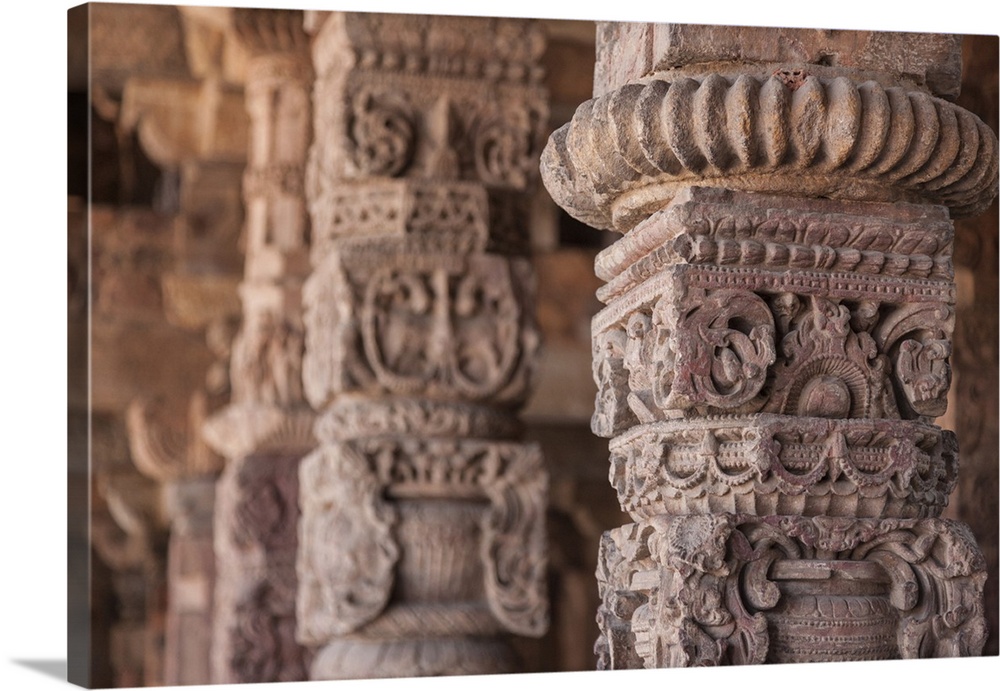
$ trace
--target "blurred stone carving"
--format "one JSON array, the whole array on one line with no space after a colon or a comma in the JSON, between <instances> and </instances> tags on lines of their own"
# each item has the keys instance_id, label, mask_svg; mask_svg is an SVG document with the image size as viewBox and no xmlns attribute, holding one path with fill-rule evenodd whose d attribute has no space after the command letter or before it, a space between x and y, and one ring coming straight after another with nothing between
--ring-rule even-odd
<instances>
[{"instance_id":1,"label":"blurred stone carving","mask_svg":"<svg viewBox=\"0 0 1000 691\"><path fill-rule=\"evenodd\" d=\"M312 411L306 406L302 384L302 360L305 346L302 316L302 283L308 271L309 225L304 196L304 177L307 154L312 138L311 88L313 75L308 56L308 40L299 11L235 9L228 17L230 31L247 56L244 108L249 121L247 163L242 190L246 213L244 274L239 290L244 318L233 344L230 373L232 401L206 422L204 436L228 461L218 482L214 549L218 567L212 641L212 682L221 683L296 681L307 679L309 652L295 640L297 579L295 569L299 515L298 461L314 446Z\"/></svg>"},{"instance_id":2,"label":"blurred stone carving","mask_svg":"<svg viewBox=\"0 0 1000 691\"><path fill-rule=\"evenodd\" d=\"M318 449L302 462L298 607L298 640L317 650L309 675L312 679L510 672L517 667L506 633L540 636L546 629L544 517L547 479L537 446L517 441L521 429L514 412L526 401L539 339L533 316L534 275L526 257L527 196L535 182L546 103L536 62L544 45L538 28L529 21L330 13L317 30L314 42L316 133L305 181L313 223L312 274L305 287L304 393L317 412Z\"/></svg>"}]
</instances>

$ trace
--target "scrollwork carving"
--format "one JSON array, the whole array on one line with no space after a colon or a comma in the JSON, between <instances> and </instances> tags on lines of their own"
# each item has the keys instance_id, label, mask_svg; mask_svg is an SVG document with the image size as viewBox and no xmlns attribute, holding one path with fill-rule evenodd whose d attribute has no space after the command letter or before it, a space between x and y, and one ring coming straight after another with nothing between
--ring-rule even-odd
<instances>
[{"instance_id":1,"label":"scrollwork carving","mask_svg":"<svg viewBox=\"0 0 1000 691\"><path fill-rule=\"evenodd\" d=\"M898 399L903 403L903 412L912 417L936 417L945 413L947 406L947 395L951 382L951 339L954 328L955 316L954 306L938 303L901 305L890 312L872 332L880 349L892 359L894 366L894 380L898 390Z\"/></svg>"},{"instance_id":2,"label":"scrollwork carving","mask_svg":"<svg viewBox=\"0 0 1000 691\"><path fill-rule=\"evenodd\" d=\"M526 396L539 336L527 306L534 286L528 261L487 255L391 257L374 252L339 252L330 256L327 265L311 278L306 290L308 335L305 381L313 405L333 394L385 392L410 397L420 393L433 399L485 403L518 403Z\"/></svg>"},{"instance_id":3,"label":"scrollwork carving","mask_svg":"<svg viewBox=\"0 0 1000 691\"><path fill-rule=\"evenodd\" d=\"M378 616L390 599L393 572L399 553L391 531L396 519L395 509L382 498L380 484L363 457L347 445L323 446L301 462L299 483L310 490L303 493L298 570L300 582L297 608L299 640L307 644L323 644L333 635L348 633Z\"/></svg>"},{"instance_id":4,"label":"scrollwork carving","mask_svg":"<svg viewBox=\"0 0 1000 691\"><path fill-rule=\"evenodd\" d=\"M775 331L771 312L761 298L751 293L732 291L717 291L701 299L688 297L696 305L679 320L672 345L675 359L672 365L673 383L665 400L656 401L664 407L686 408L707 405L728 410L755 410L765 402L758 398L765 381L768 369L775 361Z\"/></svg>"},{"instance_id":5,"label":"scrollwork carving","mask_svg":"<svg viewBox=\"0 0 1000 691\"><path fill-rule=\"evenodd\" d=\"M529 110L510 110L485 117L478 123L473 139L473 147L475 168L480 180L487 184L524 189L536 175L534 162L537 158L536 140L538 127L532 124Z\"/></svg>"},{"instance_id":6,"label":"scrollwork carving","mask_svg":"<svg viewBox=\"0 0 1000 691\"><path fill-rule=\"evenodd\" d=\"M416 144L416 131L411 107L404 98L391 92L379 92L364 90L354 96L351 102L351 111L348 123L351 160L358 176L396 176L403 173L412 160Z\"/></svg>"}]
</instances>

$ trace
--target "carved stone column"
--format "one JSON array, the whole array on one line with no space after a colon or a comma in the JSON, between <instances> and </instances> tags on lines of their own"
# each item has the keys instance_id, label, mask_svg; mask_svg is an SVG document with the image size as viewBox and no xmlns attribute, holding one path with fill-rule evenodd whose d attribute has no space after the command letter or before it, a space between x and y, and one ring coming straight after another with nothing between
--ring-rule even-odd
<instances>
[{"instance_id":1,"label":"carved stone column","mask_svg":"<svg viewBox=\"0 0 1000 691\"><path fill-rule=\"evenodd\" d=\"M289 681L306 679L307 651L295 641L296 552L298 519L298 471L300 459L316 446L312 433L314 416L303 395L301 366L304 347L301 286L309 271L309 224L303 187L306 159L312 136L311 93L313 78L302 12L275 10L233 10L232 19L236 34L250 54L245 83L246 105L250 123L248 163L244 178L246 261L241 292L244 324L234 344L231 368L232 402L205 425L205 436L228 461L216 488L215 549L217 572L212 643L212 681L218 683Z\"/></svg>"},{"instance_id":2,"label":"carved stone column","mask_svg":"<svg viewBox=\"0 0 1000 691\"><path fill-rule=\"evenodd\" d=\"M538 339L532 316L533 277L527 257L527 209L546 117L546 100L537 63L545 42L530 21L334 13L325 15L313 41L315 134L307 182L312 218L314 272L306 285L305 393L319 413L316 432L321 446L301 467L298 639L319 649L309 675L314 679L510 672L517 668L504 634L540 635L547 625L544 546L545 473L537 446L520 442L516 411L526 397Z\"/></svg>"},{"instance_id":3,"label":"carved stone column","mask_svg":"<svg viewBox=\"0 0 1000 691\"><path fill-rule=\"evenodd\" d=\"M624 234L595 261L605 307L593 320L594 372L599 388L592 429L611 440L611 482L633 523L604 534L599 561L598 667L620 668L978 655L986 638L982 593L986 573L982 555L965 524L938 518L956 482L958 452L955 436L932 423L946 409L955 305L952 216L977 214L988 206L997 190L997 136L976 117L939 96L956 96L960 77L959 39L951 36L634 24L599 24L595 98L581 105L570 123L553 134L542 158L543 179L557 203L590 225Z\"/></svg>"}]
</instances>

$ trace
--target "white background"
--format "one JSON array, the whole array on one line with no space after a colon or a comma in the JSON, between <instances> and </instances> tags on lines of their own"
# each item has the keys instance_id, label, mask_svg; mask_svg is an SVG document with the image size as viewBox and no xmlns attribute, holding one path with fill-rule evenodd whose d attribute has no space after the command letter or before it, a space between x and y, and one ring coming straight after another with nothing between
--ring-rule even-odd
<instances>
[{"instance_id":1,"label":"white background","mask_svg":"<svg viewBox=\"0 0 1000 691\"><path fill-rule=\"evenodd\" d=\"M73 4L48 0L9 0L0 19L2 146L0 150L0 233L0 465L0 502L2 533L0 565L4 580L0 592L0 691L66 688L66 683L36 668L57 669L66 659L66 263L66 145L65 64L66 10ZM930 3L839 0L770 3L711 0L654 3L619 0L557 4L554 0L493 0L477 3L436 0L402 2L313 0L307 8L596 19L977 33L999 33L994 1L957 0ZM674 670L367 682L311 683L307 688L368 689L499 689L511 686L543 689L554 685L603 690L619 687L760 688L856 689L891 685L896 688L996 688L1000 658L985 659L689 670ZM301 8L299 2L246 0L243 6ZM272 684L267 689L302 689L299 684ZM232 4L205 0L206 5Z\"/></svg>"}]
</instances>

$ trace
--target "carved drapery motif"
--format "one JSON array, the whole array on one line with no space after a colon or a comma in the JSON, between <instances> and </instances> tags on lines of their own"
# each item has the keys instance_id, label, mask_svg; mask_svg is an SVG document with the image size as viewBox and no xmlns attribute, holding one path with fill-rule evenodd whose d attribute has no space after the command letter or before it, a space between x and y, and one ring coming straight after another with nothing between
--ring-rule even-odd
<instances>
[{"instance_id":1,"label":"carved drapery motif","mask_svg":"<svg viewBox=\"0 0 1000 691\"><path fill-rule=\"evenodd\" d=\"M902 421L795 419L775 414L698 422L669 422L639 426L612 440L610 482L617 491L623 508L635 518L652 518L660 513L685 514L717 512L793 515L829 515L871 517L923 517L940 515L957 480L957 445L953 433L928 425L915 426Z\"/></svg>"}]
</instances>

